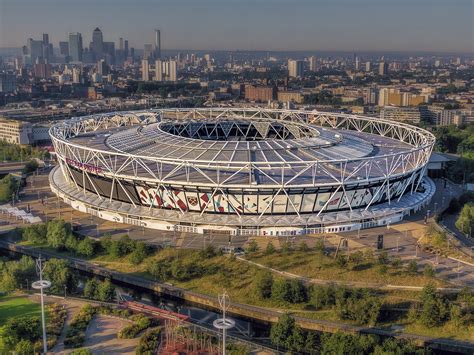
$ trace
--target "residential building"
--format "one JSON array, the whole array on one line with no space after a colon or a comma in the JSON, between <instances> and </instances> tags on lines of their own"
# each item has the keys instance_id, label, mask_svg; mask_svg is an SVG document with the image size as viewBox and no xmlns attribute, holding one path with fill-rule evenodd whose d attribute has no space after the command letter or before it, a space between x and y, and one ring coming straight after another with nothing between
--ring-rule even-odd
<instances>
[{"instance_id":1,"label":"residential building","mask_svg":"<svg viewBox=\"0 0 474 355\"><path fill-rule=\"evenodd\" d=\"M246 85L245 88L245 97L247 100L254 101L267 101L275 99L277 90L276 91L276 87L272 86L262 86Z\"/></svg>"},{"instance_id":2,"label":"residential building","mask_svg":"<svg viewBox=\"0 0 474 355\"><path fill-rule=\"evenodd\" d=\"M288 70L289 76L294 78L299 77L301 77L303 74L304 62L300 60L294 60L290 59L289 61L288 59Z\"/></svg>"}]
</instances>

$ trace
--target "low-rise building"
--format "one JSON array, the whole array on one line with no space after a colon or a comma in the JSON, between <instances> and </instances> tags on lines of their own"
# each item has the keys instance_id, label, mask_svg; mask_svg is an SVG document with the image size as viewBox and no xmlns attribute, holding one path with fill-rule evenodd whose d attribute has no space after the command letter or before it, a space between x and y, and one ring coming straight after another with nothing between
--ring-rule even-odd
<instances>
[{"instance_id":1,"label":"low-rise building","mask_svg":"<svg viewBox=\"0 0 474 355\"><path fill-rule=\"evenodd\" d=\"M304 98L302 94L300 92L292 91L278 91L277 97L278 101L285 102L303 103Z\"/></svg>"},{"instance_id":2,"label":"low-rise building","mask_svg":"<svg viewBox=\"0 0 474 355\"><path fill-rule=\"evenodd\" d=\"M247 100L254 101L265 101L274 100L276 96L277 91L276 87L272 86L262 86L246 85L245 88L245 97Z\"/></svg>"}]
</instances>

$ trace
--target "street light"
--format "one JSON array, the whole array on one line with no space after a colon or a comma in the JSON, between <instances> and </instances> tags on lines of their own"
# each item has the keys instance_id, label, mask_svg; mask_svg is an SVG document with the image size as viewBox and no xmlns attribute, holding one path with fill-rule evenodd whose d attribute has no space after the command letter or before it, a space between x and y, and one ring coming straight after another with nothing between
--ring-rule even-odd
<instances>
[{"instance_id":1,"label":"street light","mask_svg":"<svg viewBox=\"0 0 474 355\"><path fill-rule=\"evenodd\" d=\"M225 355L226 353L226 331L234 327L235 325L235 321L229 318L226 318L226 312L229 306L229 297L224 290L224 293L218 297L219 302L222 312L222 318L218 318L213 322L213 326L218 329L223 331L222 350L222 354Z\"/></svg>"},{"instance_id":2,"label":"street light","mask_svg":"<svg viewBox=\"0 0 474 355\"><path fill-rule=\"evenodd\" d=\"M47 345L46 326L45 322L44 301L44 297L43 290L48 288L51 286L51 282L43 279L43 272L45 267L42 263L41 254L36 262L36 267L38 275L39 273L40 280L36 281L31 284L32 288L40 290L41 306L42 323L43 339L43 353L47 355Z\"/></svg>"}]
</instances>

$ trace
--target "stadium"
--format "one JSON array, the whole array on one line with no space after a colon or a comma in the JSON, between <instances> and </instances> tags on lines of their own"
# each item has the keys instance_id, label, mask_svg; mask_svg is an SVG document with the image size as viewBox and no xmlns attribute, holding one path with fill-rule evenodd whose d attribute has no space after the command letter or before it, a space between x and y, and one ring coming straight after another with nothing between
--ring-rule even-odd
<instances>
[{"instance_id":1,"label":"stadium","mask_svg":"<svg viewBox=\"0 0 474 355\"><path fill-rule=\"evenodd\" d=\"M312 233L343 232L395 223L427 205L435 191L434 183L424 175L435 140L432 134L420 128L403 123L356 115L315 111L250 108L180 108L99 114L66 120L53 126L50 133L59 163L49 176L52 191L75 209L108 220L162 230L201 233L216 231L232 235L298 235Z\"/></svg>"}]
</instances>

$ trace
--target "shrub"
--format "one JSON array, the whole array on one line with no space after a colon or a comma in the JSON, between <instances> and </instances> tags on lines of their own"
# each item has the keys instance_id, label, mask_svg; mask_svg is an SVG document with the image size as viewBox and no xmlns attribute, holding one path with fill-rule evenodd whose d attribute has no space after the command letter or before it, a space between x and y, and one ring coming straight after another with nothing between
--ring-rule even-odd
<instances>
[{"instance_id":1,"label":"shrub","mask_svg":"<svg viewBox=\"0 0 474 355\"><path fill-rule=\"evenodd\" d=\"M148 354L154 354L160 343L161 338L160 334L161 332L161 328L154 328L156 329L151 329L145 332L143 336L141 337L138 345L135 351L137 355Z\"/></svg>"},{"instance_id":2,"label":"shrub","mask_svg":"<svg viewBox=\"0 0 474 355\"><path fill-rule=\"evenodd\" d=\"M272 293L273 277L271 273L272 272L265 271L261 271L257 274L255 284L256 293L259 297L264 299L266 298L270 298Z\"/></svg>"},{"instance_id":3,"label":"shrub","mask_svg":"<svg viewBox=\"0 0 474 355\"><path fill-rule=\"evenodd\" d=\"M149 327L153 324L150 318L142 314L136 314L130 319L134 320L134 324L127 326L120 330L117 336L122 339L131 339L136 337L140 332Z\"/></svg>"},{"instance_id":4,"label":"shrub","mask_svg":"<svg viewBox=\"0 0 474 355\"><path fill-rule=\"evenodd\" d=\"M417 273L418 271L418 266L416 260L410 260L410 261L407 266L406 271L409 274L413 275Z\"/></svg>"},{"instance_id":5,"label":"shrub","mask_svg":"<svg viewBox=\"0 0 474 355\"><path fill-rule=\"evenodd\" d=\"M433 277L434 275L434 271L433 267L429 264L425 264L423 272L424 276L429 277Z\"/></svg>"},{"instance_id":6,"label":"shrub","mask_svg":"<svg viewBox=\"0 0 474 355\"><path fill-rule=\"evenodd\" d=\"M267 245L265 251L265 255L270 255L274 254L276 250L272 242L270 241Z\"/></svg>"},{"instance_id":7,"label":"shrub","mask_svg":"<svg viewBox=\"0 0 474 355\"><path fill-rule=\"evenodd\" d=\"M92 319L97 311L98 309L88 304L85 304L72 320L70 325L66 333L66 337L64 341L65 347L70 348L77 348L82 346L85 339L85 331L89 323Z\"/></svg>"},{"instance_id":8,"label":"shrub","mask_svg":"<svg viewBox=\"0 0 474 355\"><path fill-rule=\"evenodd\" d=\"M248 243L247 252L250 253L257 252L259 248L257 242L255 240L251 240L249 244Z\"/></svg>"}]
</instances>

